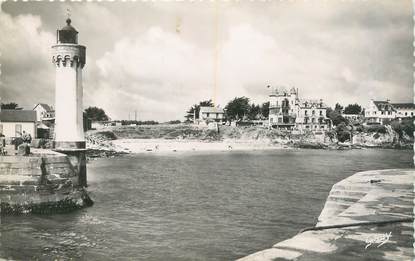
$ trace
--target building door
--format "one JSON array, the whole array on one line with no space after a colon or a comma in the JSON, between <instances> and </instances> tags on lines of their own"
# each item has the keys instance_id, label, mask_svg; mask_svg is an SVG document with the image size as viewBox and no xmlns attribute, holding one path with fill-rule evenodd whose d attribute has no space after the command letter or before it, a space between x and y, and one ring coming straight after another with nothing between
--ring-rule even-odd
<instances>
[{"instance_id":1,"label":"building door","mask_svg":"<svg viewBox=\"0 0 415 261\"><path fill-rule=\"evenodd\" d=\"M20 124L16 124L15 127L15 137L21 137L22 135L22 125Z\"/></svg>"}]
</instances>

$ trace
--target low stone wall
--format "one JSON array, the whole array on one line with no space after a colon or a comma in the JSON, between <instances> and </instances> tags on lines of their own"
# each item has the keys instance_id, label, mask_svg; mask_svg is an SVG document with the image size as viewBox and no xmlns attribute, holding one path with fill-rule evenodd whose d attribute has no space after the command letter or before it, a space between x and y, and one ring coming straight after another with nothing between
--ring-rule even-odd
<instances>
[{"instance_id":1,"label":"low stone wall","mask_svg":"<svg viewBox=\"0 0 415 261\"><path fill-rule=\"evenodd\" d=\"M0 156L0 196L1 214L43 213L64 212L92 205L92 201L83 187L78 186L78 174L66 155L47 150L34 150L30 156Z\"/></svg>"},{"instance_id":2,"label":"low stone wall","mask_svg":"<svg viewBox=\"0 0 415 261\"><path fill-rule=\"evenodd\" d=\"M333 186L323 210L320 215L316 227L309 228L295 236L291 238L276 244L271 248L250 255L238 260L243 261L286 260L314 260L318 261L331 260L414 260L413 242L413 213L415 169L396 169L394 170L382 170L361 172L343 180Z\"/></svg>"}]
</instances>

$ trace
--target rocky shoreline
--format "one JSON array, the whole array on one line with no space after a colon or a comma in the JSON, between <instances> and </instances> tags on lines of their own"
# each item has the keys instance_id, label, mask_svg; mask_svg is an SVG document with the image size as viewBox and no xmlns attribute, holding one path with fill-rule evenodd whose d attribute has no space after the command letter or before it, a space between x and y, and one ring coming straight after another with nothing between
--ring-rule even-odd
<instances>
[{"instance_id":1,"label":"rocky shoreline","mask_svg":"<svg viewBox=\"0 0 415 261\"><path fill-rule=\"evenodd\" d=\"M208 151L254 150L285 149L314 149L337 150L364 149L413 149L413 143L399 141L396 136L396 133L372 134L362 133L355 136L354 143L348 142L343 143L329 137L325 134L320 135L308 134L301 134L291 135L272 130L247 128L240 128L228 129L219 133L212 133L208 130L190 126L180 126L180 128L173 126L163 126L155 127L126 127L110 128L102 130L89 132L86 136L87 144L87 155L89 159L98 158L114 157L132 153L158 153L175 152Z\"/></svg>"}]
</instances>

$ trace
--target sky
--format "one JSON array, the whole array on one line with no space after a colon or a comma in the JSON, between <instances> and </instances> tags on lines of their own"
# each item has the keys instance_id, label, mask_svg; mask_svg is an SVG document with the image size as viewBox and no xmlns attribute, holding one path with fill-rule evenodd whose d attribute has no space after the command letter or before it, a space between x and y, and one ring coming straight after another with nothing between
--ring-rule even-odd
<instances>
[{"instance_id":1,"label":"sky","mask_svg":"<svg viewBox=\"0 0 415 261\"><path fill-rule=\"evenodd\" d=\"M128 2L1 2L0 21L0 95L3 103L15 102L27 109L32 109L35 104L40 102L54 105L55 68L51 60L51 46L56 43L56 29L64 27L69 7L73 26L79 31L79 44L87 46L87 60L83 71L84 107L95 106L103 108L112 119L129 119L137 110L138 120L184 120L185 111L192 105L202 100L212 99L216 105L224 106L235 97L245 96L255 103L266 103L269 92L266 85L294 87L299 89L300 98L322 99L331 107L337 102L343 105L358 103L364 106L372 99L384 100L389 99L395 102L413 102L413 31L412 4L410 0L325 1L306 0L302 1L230 1Z\"/></svg>"}]
</instances>

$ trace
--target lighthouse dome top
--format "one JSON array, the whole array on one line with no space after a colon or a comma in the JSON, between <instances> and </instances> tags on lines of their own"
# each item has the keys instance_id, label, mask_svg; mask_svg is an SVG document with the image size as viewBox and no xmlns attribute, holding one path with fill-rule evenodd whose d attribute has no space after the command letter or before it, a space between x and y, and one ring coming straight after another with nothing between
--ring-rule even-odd
<instances>
[{"instance_id":1,"label":"lighthouse dome top","mask_svg":"<svg viewBox=\"0 0 415 261\"><path fill-rule=\"evenodd\" d=\"M75 28L71 25L71 19L69 18L67 18L66 22L66 26L65 26L60 30L71 31L77 32Z\"/></svg>"},{"instance_id":2,"label":"lighthouse dome top","mask_svg":"<svg viewBox=\"0 0 415 261\"><path fill-rule=\"evenodd\" d=\"M58 28L57 33L57 43L64 43L77 44L78 42L78 32L71 24L71 20L69 17L66 21L66 26L59 30Z\"/></svg>"}]
</instances>

